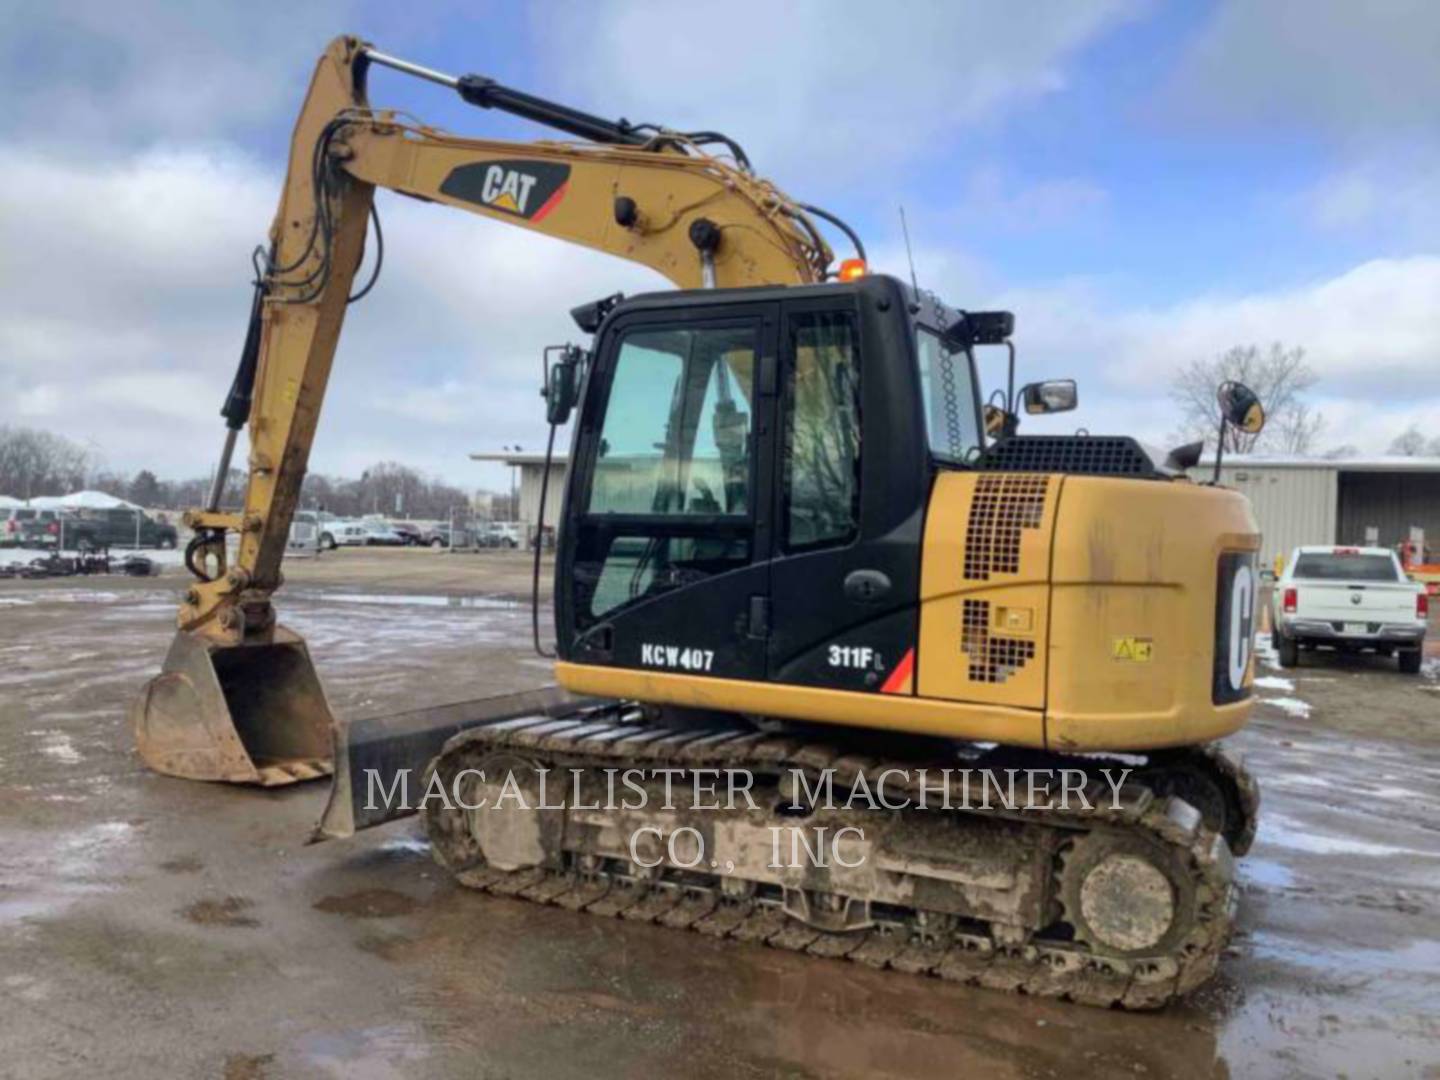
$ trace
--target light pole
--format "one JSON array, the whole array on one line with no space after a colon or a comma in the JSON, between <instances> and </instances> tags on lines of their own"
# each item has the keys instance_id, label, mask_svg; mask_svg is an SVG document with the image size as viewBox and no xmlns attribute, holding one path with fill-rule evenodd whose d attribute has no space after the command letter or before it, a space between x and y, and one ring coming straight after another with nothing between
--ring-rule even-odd
<instances>
[{"instance_id":1,"label":"light pole","mask_svg":"<svg viewBox=\"0 0 1440 1080\"><path fill-rule=\"evenodd\" d=\"M519 476L520 464L512 459L511 471L510 521L518 525L520 519L518 498ZM502 448L507 452L518 454L523 452L523 447L517 444L513 446L506 445Z\"/></svg>"}]
</instances>

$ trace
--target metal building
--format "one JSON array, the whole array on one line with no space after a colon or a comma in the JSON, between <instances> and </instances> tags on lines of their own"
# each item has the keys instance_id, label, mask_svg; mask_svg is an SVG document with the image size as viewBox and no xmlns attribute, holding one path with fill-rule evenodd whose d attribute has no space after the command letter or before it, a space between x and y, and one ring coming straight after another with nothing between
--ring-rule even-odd
<instances>
[{"instance_id":1,"label":"metal building","mask_svg":"<svg viewBox=\"0 0 1440 1080\"><path fill-rule=\"evenodd\" d=\"M541 453L509 452L476 452L469 455L472 460L502 463L512 470L513 484L518 492L519 519L527 538L532 537L539 518L541 486L545 470L545 455ZM549 484L546 492L544 520L547 531L555 529L560 521L567 468L567 455L558 451L551 460Z\"/></svg>"},{"instance_id":2,"label":"metal building","mask_svg":"<svg viewBox=\"0 0 1440 1080\"><path fill-rule=\"evenodd\" d=\"M1372 542L1391 548L1409 538L1412 527L1423 528L1429 547L1440 547L1440 457L1375 456L1332 460L1297 456L1237 455L1223 459L1220 482L1248 495L1264 536L1261 559L1266 563L1302 544L1344 543L1362 545ZM1190 471L1196 480L1211 478L1214 459Z\"/></svg>"}]
</instances>

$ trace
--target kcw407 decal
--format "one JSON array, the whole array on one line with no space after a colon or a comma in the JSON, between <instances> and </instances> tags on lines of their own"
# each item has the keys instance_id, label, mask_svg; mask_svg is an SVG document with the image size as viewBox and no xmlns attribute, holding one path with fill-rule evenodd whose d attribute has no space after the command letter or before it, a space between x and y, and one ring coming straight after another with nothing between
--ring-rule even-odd
<instances>
[{"instance_id":1,"label":"kcw407 decal","mask_svg":"<svg viewBox=\"0 0 1440 1080\"><path fill-rule=\"evenodd\" d=\"M641 643L641 661L642 665L698 672L709 672L713 665L714 651L692 647Z\"/></svg>"},{"instance_id":2,"label":"kcw407 decal","mask_svg":"<svg viewBox=\"0 0 1440 1080\"><path fill-rule=\"evenodd\" d=\"M536 222L546 217L565 196L571 166L547 161L506 160L464 165L453 169L441 185L441 192L449 196Z\"/></svg>"}]
</instances>

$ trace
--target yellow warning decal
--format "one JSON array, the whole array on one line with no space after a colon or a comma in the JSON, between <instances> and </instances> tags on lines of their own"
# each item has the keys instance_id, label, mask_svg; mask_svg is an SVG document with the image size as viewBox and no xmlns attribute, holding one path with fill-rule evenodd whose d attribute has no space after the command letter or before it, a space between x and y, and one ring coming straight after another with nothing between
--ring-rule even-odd
<instances>
[{"instance_id":1,"label":"yellow warning decal","mask_svg":"<svg viewBox=\"0 0 1440 1080\"><path fill-rule=\"evenodd\" d=\"M1153 652L1153 640L1148 638L1124 637L1115 639L1112 650L1112 657L1117 660L1140 662L1148 662L1152 660Z\"/></svg>"}]
</instances>

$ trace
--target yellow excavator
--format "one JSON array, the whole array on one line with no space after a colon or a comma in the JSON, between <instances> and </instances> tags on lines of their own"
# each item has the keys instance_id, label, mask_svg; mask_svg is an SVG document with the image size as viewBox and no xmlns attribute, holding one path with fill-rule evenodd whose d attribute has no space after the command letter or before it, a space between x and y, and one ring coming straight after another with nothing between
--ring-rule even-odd
<instances>
[{"instance_id":1,"label":"yellow excavator","mask_svg":"<svg viewBox=\"0 0 1440 1080\"><path fill-rule=\"evenodd\" d=\"M341 37L320 58L294 133L284 192L257 270L249 332L224 409L228 438L207 507L189 514L191 573L172 650L131 711L139 750L152 769L179 777L270 785L335 774L320 834L339 837L420 810L437 860L465 884L484 891L997 988L1133 1008L1156 1008L1211 976L1233 923L1233 862L1255 836L1258 786L1217 740L1244 726L1251 708L1258 530L1243 496L1187 477L1199 444L1160 455L1127 436L1019 434L1017 418L1075 408L1073 380L1016 384L1011 314L965 310L865 266L861 241L843 222L758 178L738 143L718 133L608 120L473 76L449 77ZM571 313L590 342L547 352L542 390L552 435L575 415L554 576L557 687L337 724L301 638L276 622L272 601L344 314L375 282L383 252L372 192L378 186L618 255L659 270L677 291L590 301ZM575 141L516 143L457 137L367 105L366 75L377 64L455 89L466 102L547 124ZM244 509L221 510L220 493L239 430L249 424ZM1222 389L1219 421L1258 430L1264 414L1245 387ZM983 405L977 354L1009 360L1006 381ZM823 227L839 228L858 256L837 265ZM375 270L355 287L372 220ZM1030 786L1020 801L997 794L1018 776Z\"/></svg>"}]
</instances>

